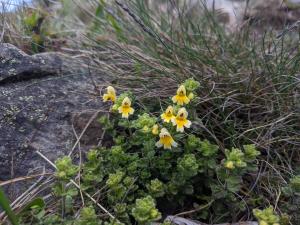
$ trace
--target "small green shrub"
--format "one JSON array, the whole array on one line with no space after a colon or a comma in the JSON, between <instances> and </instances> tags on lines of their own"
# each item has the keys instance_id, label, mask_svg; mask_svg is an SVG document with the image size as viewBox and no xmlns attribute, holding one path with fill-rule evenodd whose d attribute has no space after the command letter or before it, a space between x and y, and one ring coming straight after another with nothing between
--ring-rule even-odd
<instances>
[{"instance_id":1,"label":"small green shrub","mask_svg":"<svg viewBox=\"0 0 300 225\"><path fill-rule=\"evenodd\" d=\"M156 206L154 200L151 196L148 196L141 199L136 199L135 205L134 206L132 210L132 214L136 221L140 224L147 224L153 221L157 220L161 218L161 214L156 208Z\"/></svg>"},{"instance_id":2,"label":"small green shrub","mask_svg":"<svg viewBox=\"0 0 300 225\"><path fill-rule=\"evenodd\" d=\"M273 207L269 207L263 210L255 209L253 211L254 216L258 219L259 223L259 225L279 225L280 219L280 217L274 213L274 211Z\"/></svg>"},{"instance_id":3,"label":"small green shrub","mask_svg":"<svg viewBox=\"0 0 300 225\"><path fill-rule=\"evenodd\" d=\"M199 83L190 78L180 85L172 100L174 104L166 105L162 113L150 113L144 108L139 108L134 100L134 96L129 91L118 96L116 92L111 86L103 97L104 101L113 103L109 117L105 115L98 119L106 133L106 138L110 140L109 145L89 150L81 172L81 185L84 190L96 198L100 198L102 203L108 206L120 222L131 225L134 221L140 224L148 224L161 218L168 211L179 212L184 208L190 208L191 204L198 205L208 205L195 217L207 219L211 216L226 215L229 204L231 210L240 210L242 213L245 208L241 203L236 195L246 183L242 180L247 173L256 169L255 159L259 154L254 145L244 145L241 149L235 148L222 152L219 147L210 140L202 139L197 136L198 131L192 124L198 119L196 114L188 113L193 111L193 98L189 98L199 87ZM56 175L58 181L52 190L66 202L68 198L74 200L78 193L71 185L65 186L67 180L72 178L78 171L77 167L73 165L70 158L64 157L56 161L57 170ZM96 218L95 210L91 208L84 208L81 212L81 223L94 224L101 224L101 220ZM64 213L71 216L73 212L63 205Z\"/></svg>"},{"instance_id":4,"label":"small green shrub","mask_svg":"<svg viewBox=\"0 0 300 225\"><path fill-rule=\"evenodd\" d=\"M296 175L291 178L288 183L283 187L282 188L283 198L284 202L280 204L280 209L281 209L285 212L289 212L287 217L285 215L287 221L289 221L290 220L292 224L294 224L298 225L300 220L300 213L299 215L300 207L300 175Z\"/></svg>"},{"instance_id":5,"label":"small green shrub","mask_svg":"<svg viewBox=\"0 0 300 225\"><path fill-rule=\"evenodd\" d=\"M86 160L82 167L81 176L81 189L100 200L102 204L107 206L116 217L116 221L109 221L97 217L98 213L94 208L89 207L81 209L80 218L75 224L110 224L115 223L134 224L149 224L166 216L166 212L176 213L186 208L190 209L192 205L207 205L194 217L205 219L222 215L225 217L231 210L243 212L246 208L236 196L247 183L243 180L248 172L256 170L256 158L259 154L254 145L247 145L222 152L219 147L210 140L202 139L197 136L199 130L192 125L198 119L196 114L189 114L193 109L193 99L188 98L188 95L193 94L199 86L199 82L189 79L180 85L170 104L162 107L168 109L158 113L151 113L140 107L135 102L132 94L128 92L117 96L116 92L111 86L102 99L107 102L112 102L110 115L101 117L99 121L106 133L107 145L87 151ZM78 167L73 164L70 157L63 157L55 162L57 169L56 174L57 182L53 187L53 191L57 197L61 198L60 210L66 218L59 218L63 221L71 221L76 208L75 200L80 200L78 190L71 184L67 184L79 171Z\"/></svg>"},{"instance_id":6,"label":"small green shrub","mask_svg":"<svg viewBox=\"0 0 300 225\"><path fill-rule=\"evenodd\" d=\"M79 225L96 225L100 224L95 211L93 207L86 207L81 210L80 217L79 221L75 224Z\"/></svg>"}]
</instances>

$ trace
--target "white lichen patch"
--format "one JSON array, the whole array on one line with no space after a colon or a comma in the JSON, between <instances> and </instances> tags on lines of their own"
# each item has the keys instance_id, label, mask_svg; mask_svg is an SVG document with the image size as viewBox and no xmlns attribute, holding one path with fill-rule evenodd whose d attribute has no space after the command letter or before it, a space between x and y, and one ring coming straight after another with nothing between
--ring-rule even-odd
<instances>
[{"instance_id":1,"label":"white lichen patch","mask_svg":"<svg viewBox=\"0 0 300 225\"><path fill-rule=\"evenodd\" d=\"M16 69L12 68L10 70L9 68L8 74L11 75L16 75Z\"/></svg>"},{"instance_id":2,"label":"white lichen patch","mask_svg":"<svg viewBox=\"0 0 300 225\"><path fill-rule=\"evenodd\" d=\"M34 97L35 96L23 96L19 97L19 100L29 102L29 101L33 101Z\"/></svg>"}]
</instances>

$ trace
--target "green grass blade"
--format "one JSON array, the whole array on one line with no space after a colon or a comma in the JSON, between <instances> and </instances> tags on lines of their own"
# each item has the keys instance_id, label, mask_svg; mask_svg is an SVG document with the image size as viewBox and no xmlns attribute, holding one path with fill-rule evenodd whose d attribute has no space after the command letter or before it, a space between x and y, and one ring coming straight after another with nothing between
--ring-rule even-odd
<instances>
[{"instance_id":1,"label":"green grass blade","mask_svg":"<svg viewBox=\"0 0 300 225\"><path fill-rule=\"evenodd\" d=\"M12 224L13 225L18 225L19 223L18 224L18 219L16 215L14 213L11 208L8 200L3 190L0 187L0 205L7 215L9 219Z\"/></svg>"}]
</instances>

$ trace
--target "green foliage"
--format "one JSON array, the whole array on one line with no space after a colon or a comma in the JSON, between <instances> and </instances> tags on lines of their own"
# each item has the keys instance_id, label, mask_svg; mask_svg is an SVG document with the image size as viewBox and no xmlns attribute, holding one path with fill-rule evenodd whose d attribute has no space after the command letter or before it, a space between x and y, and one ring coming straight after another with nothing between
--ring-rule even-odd
<instances>
[{"instance_id":1,"label":"green foliage","mask_svg":"<svg viewBox=\"0 0 300 225\"><path fill-rule=\"evenodd\" d=\"M113 188L118 186L121 182L124 176L124 172L120 171L115 172L117 173L109 174L109 177L107 181L106 180L106 184L109 186L107 187Z\"/></svg>"},{"instance_id":2,"label":"green foliage","mask_svg":"<svg viewBox=\"0 0 300 225\"><path fill-rule=\"evenodd\" d=\"M84 166L84 171L82 175L82 178L84 182L84 189L87 189L91 187L95 184L102 181L104 177L103 173L101 173L103 169L103 163L102 165L103 160L104 159L99 156L99 152L97 150L93 149L87 153L87 162Z\"/></svg>"},{"instance_id":3,"label":"green foliage","mask_svg":"<svg viewBox=\"0 0 300 225\"><path fill-rule=\"evenodd\" d=\"M37 11L33 11L35 12L31 13L31 15L27 15L29 16L25 17L24 22L28 29L30 30L34 29L34 27L38 25L38 21L40 17L39 13Z\"/></svg>"},{"instance_id":4,"label":"green foliage","mask_svg":"<svg viewBox=\"0 0 300 225\"><path fill-rule=\"evenodd\" d=\"M163 182L159 181L161 180L155 179L150 181L150 184L147 185L147 190L148 188L149 193L152 197L156 198L164 196L165 192L164 190L164 186Z\"/></svg>"},{"instance_id":5,"label":"green foliage","mask_svg":"<svg viewBox=\"0 0 300 225\"><path fill-rule=\"evenodd\" d=\"M300 175L298 175L290 179L290 186L293 192L298 193L296 194L300 194Z\"/></svg>"},{"instance_id":6,"label":"green foliage","mask_svg":"<svg viewBox=\"0 0 300 225\"><path fill-rule=\"evenodd\" d=\"M85 207L81 210L80 215L79 221L75 224L78 225L99 225L101 224L97 217L96 213L93 207L89 206L91 207Z\"/></svg>"},{"instance_id":7,"label":"green foliage","mask_svg":"<svg viewBox=\"0 0 300 225\"><path fill-rule=\"evenodd\" d=\"M138 119L132 122L132 127L137 128L135 129L140 129L144 132L149 133L147 132L151 132L151 128L155 125L156 121L156 118L152 117L147 113L145 113L143 114L138 116Z\"/></svg>"},{"instance_id":8,"label":"green foliage","mask_svg":"<svg viewBox=\"0 0 300 225\"><path fill-rule=\"evenodd\" d=\"M300 206L300 175L298 175L291 177L288 183L283 188L282 186L282 191L284 198L285 201L280 205L280 208L285 212L289 212L287 217L283 215L282 218L285 218L285 221L291 221L292 224L298 224L300 220L300 214L299 216Z\"/></svg>"},{"instance_id":9,"label":"green foliage","mask_svg":"<svg viewBox=\"0 0 300 225\"><path fill-rule=\"evenodd\" d=\"M37 198L33 200L26 205L21 211L18 215L20 216L25 215L30 211L33 210L39 211L40 209L39 215L44 215L44 211L43 210L45 206L45 204L44 200L40 198Z\"/></svg>"},{"instance_id":10,"label":"green foliage","mask_svg":"<svg viewBox=\"0 0 300 225\"><path fill-rule=\"evenodd\" d=\"M161 218L161 214L156 208L155 202L153 198L151 196L147 196L147 197L141 199L137 199L134 206L132 210L132 214L133 216L139 224L148 224L153 221L155 221Z\"/></svg>"},{"instance_id":11,"label":"green foliage","mask_svg":"<svg viewBox=\"0 0 300 225\"><path fill-rule=\"evenodd\" d=\"M272 206L269 207L263 210L255 209L253 211L254 216L256 217L259 222L259 225L280 225L280 217L277 215L276 215Z\"/></svg>"},{"instance_id":12,"label":"green foliage","mask_svg":"<svg viewBox=\"0 0 300 225\"><path fill-rule=\"evenodd\" d=\"M173 124L165 124L158 116L163 112L150 114L145 109L137 108L137 104L131 104L136 110L134 115L129 119L123 119L117 110L112 110L109 116L105 115L98 120L102 125L110 141L106 146L94 148L87 152L85 161L80 172L81 176L81 188L96 198L100 198L102 203L110 208L116 219L111 221L106 220L102 221L97 218L98 213L91 207L82 209L80 219L75 223L82 224L110 224L117 223L132 224L132 221L142 224L148 224L162 217L160 205L156 208L156 202L172 202L173 209L190 207L190 203L196 205L207 205L198 216L207 220L211 216L220 216L228 213L227 205L231 205L232 210L246 211L245 205L241 203L236 195L242 188L244 184L244 178L249 171L255 171L256 166L254 162L259 154L254 145L246 145L230 150L226 150L224 155L219 147L210 140L201 138L198 131L191 133L187 127L183 133L177 132ZM72 164L71 158L64 157L56 161L57 170L56 174L57 182L53 187L53 191L61 200L60 209L66 217L74 214L74 204L79 198L78 190L74 186L66 183L78 172L78 167ZM119 95L113 108L117 108L128 95L133 100L133 95L128 92ZM177 144L176 148L171 145L171 149L158 145L163 140L174 140ZM194 92L199 84L190 78L185 84ZM158 125L158 133L151 133L153 125ZM193 102L186 106L189 112L193 111ZM188 115L188 119L194 124L193 118ZM229 162L232 162L232 168L228 167ZM173 106L178 111L179 106Z\"/></svg>"},{"instance_id":13,"label":"green foliage","mask_svg":"<svg viewBox=\"0 0 300 225\"><path fill-rule=\"evenodd\" d=\"M279 208L295 214L299 213L299 178L294 176L283 189L282 195L274 196L274 190L281 188L277 183L277 179L287 180L299 161L294 159L299 128L297 113L293 113L299 102L296 98L299 66L298 40L295 41L273 38L266 35L254 43L248 34L227 35L210 14L203 18L183 16L168 22L173 16L162 14L158 21L155 17L156 13L143 1L127 1L123 11L120 6L114 7L110 1L95 1L93 25L88 27L87 38L91 38L92 43L84 43L84 47L101 55L98 49L105 49L106 42L98 41L107 34L109 50L115 50L117 65L110 61L113 74L119 75L117 84L127 87L138 87L135 91L144 94L135 100L130 92L120 93L109 116L102 116L99 120L106 135L103 145L89 151L80 172L80 187L110 210L118 219L102 221L93 216L102 214L101 209L87 210L96 224L121 224L148 223L155 219L157 212L154 202L158 202L157 206L163 215L189 209L212 202L208 207L194 213L193 217L216 223L235 221L247 217L252 208L261 207L267 203L278 201ZM79 171L69 162L64 162L56 173L57 181L52 190L59 199L57 215L50 216L44 211L37 210L32 214L36 218L46 215L46 219L40 224L67 224L73 222L81 201L78 190L67 182ZM162 123L159 116L166 107L172 104L165 95L165 85L176 86L181 82L186 87L188 98L193 99L186 107L193 125L183 133L177 133L172 123ZM171 149L160 149L155 146L160 137L151 133L151 127L155 124L167 128L178 145ZM129 119L121 119L117 112L125 96L130 98L136 113ZM244 145L250 142L267 149L261 156L255 145ZM29 28L35 25L38 17L34 15L27 23ZM258 157L263 159L262 171L257 172ZM65 11L72 11L69 0L65 0ZM127 62L120 66L119 59ZM261 219L262 225L270 222ZM152 96L161 98L159 103ZM182 106L174 106L176 112ZM81 215L79 220L89 217ZM195 77L183 81L190 76Z\"/></svg>"},{"instance_id":14,"label":"green foliage","mask_svg":"<svg viewBox=\"0 0 300 225\"><path fill-rule=\"evenodd\" d=\"M185 154L183 157L183 158L178 159L177 168L178 171L181 176L185 179L191 178L191 177L195 176L198 172L199 165L198 164L196 158L194 154Z\"/></svg>"},{"instance_id":15,"label":"green foliage","mask_svg":"<svg viewBox=\"0 0 300 225\"><path fill-rule=\"evenodd\" d=\"M187 91L188 92L192 92L196 90L200 87L200 83L199 82L194 80L193 78L190 78L186 80L183 84L185 87Z\"/></svg>"},{"instance_id":16,"label":"green foliage","mask_svg":"<svg viewBox=\"0 0 300 225\"><path fill-rule=\"evenodd\" d=\"M244 154L240 149L232 148L232 151L226 150L225 155L226 155L226 159L224 163L224 166L228 169L243 168L247 166L246 162L244 160Z\"/></svg>"},{"instance_id":17,"label":"green foliage","mask_svg":"<svg viewBox=\"0 0 300 225\"><path fill-rule=\"evenodd\" d=\"M218 147L217 145L211 144L208 140L204 140L200 142L200 150L201 154L205 157L210 157L214 156L217 152L219 148Z\"/></svg>"},{"instance_id":18,"label":"green foliage","mask_svg":"<svg viewBox=\"0 0 300 225\"><path fill-rule=\"evenodd\" d=\"M245 154L245 157L246 161L250 161L250 162L256 159L260 154L260 152L256 149L255 145L251 144L253 145L245 145L243 146Z\"/></svg>"},{"instance_id":19,"label":"green foliage","mask_svg":"<svg viewBox=\"0 0 300 225\"><path fill-rule=\"evenodd\" d=\"M188 135L185 146L185 149L190 152L195 151L200 151L201 141L201 139L200 138L195 136L196 135L190 134L192 135Z\"/></svg>"},{"instance_id":20,"label":"green foliage","mask_svg":"<svg viewBox=\"0 0 300 225\"><path fill-rule=\"evenodd\" d=\"M66 156L65 156L61 158L57 160L56 160L55 164L57 168L57 170L55 174L56 177L61 180L66 180L64 181L71 179L78 171L78 167L72 164L72 160L70 157Z\"/></svg>"}]
</instances>

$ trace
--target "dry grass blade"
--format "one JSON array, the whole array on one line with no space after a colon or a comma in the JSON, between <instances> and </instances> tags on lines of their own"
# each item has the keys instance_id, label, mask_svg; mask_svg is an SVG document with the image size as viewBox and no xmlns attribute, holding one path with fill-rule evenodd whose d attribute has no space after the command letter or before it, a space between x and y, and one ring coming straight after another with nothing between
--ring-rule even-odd
<instances>
[{"instance_id":1,"label":"dry grass blade","mask_svg":"<svg viewBox=\"0 0 300 225\"><path fill-rule=\"evenodd\" d=\"M29 176L25 176L16 178L9 180L1 182L0 181L0 186L3 186L8 185L12 183L21 182L19 181L24 181L37 178L37 177L46 176L50 176L54 174L52 173L43 173L41 174L37 174Z\"/></svg>"}]
</instances>

